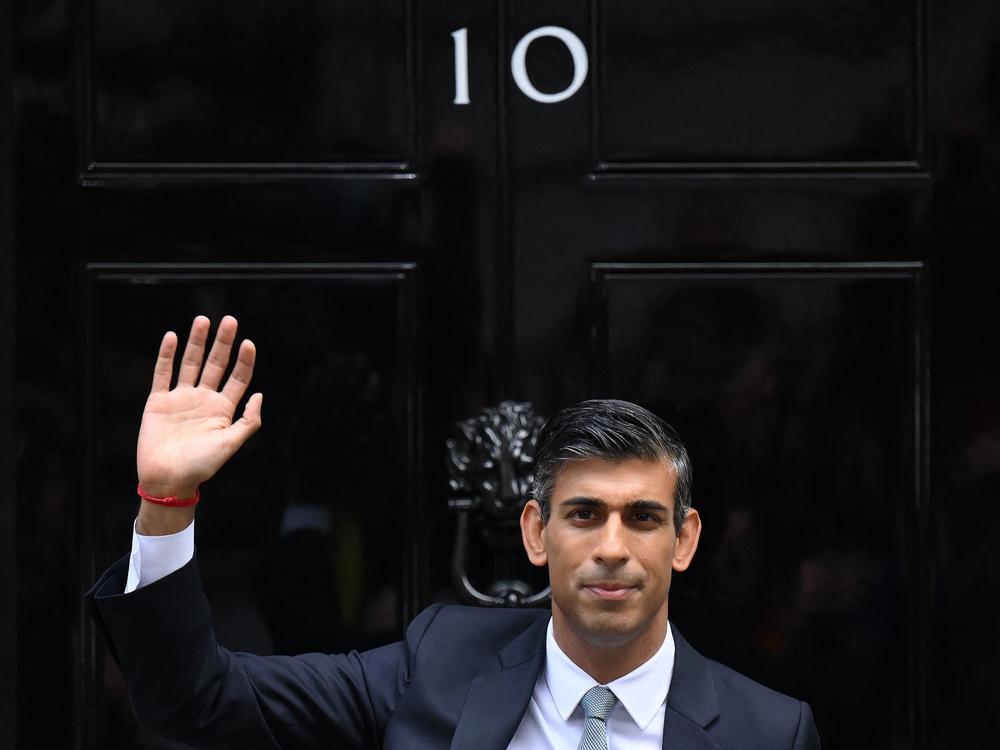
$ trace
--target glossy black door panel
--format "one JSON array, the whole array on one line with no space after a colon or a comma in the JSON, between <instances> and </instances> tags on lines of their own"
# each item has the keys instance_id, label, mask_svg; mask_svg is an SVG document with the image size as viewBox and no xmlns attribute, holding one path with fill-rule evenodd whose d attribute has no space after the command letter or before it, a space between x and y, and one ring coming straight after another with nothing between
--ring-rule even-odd
<instances>
[{"instance_id":1,"label":"glossy black door panel","mask_svg":"<svg viewBox=\"0 0 1000 750\"><path fill-rule=\"evenodd\" d=\"M920 378L923 341L919 265L741 266L617 264L595 266L595 391L648 404L677 427L690 448L696 468L695 503L708 530L691 574L679 576L672 593L671 616L699 648L767 684L813 703L825 743L840 747L906 747L924 734L921 679L927 668L926 632L919 625L927 595L923 451L927 441L921 426L925 399Z\"/></svg>"},{"instance_id":2,"label":"glossy black door panel","mask_svg":"<svg viewBox=\"0 0 1000 750\"><path fill-rule=\"evenodd\" d=\"M338 4L200 3L196 2L123 4L91 0L84 11L82 54L85 169L230 169L267 164L273 168L312 171L347 169L401 170L414 160L415 92L412 11L407 0Z\"/></svg>"},{"instance_id":3,"label":"glossy black door panel","mask_svg":"<svg viewBox=\"0 0 1000 750\"><path fill-rule=\"evenodd\" d=\"M136 509L134 489L121 479L134 473L135 434L149 384L151 357L163 330L187 331L190 311L199 310L217 322L225 312L235 315L260 352L251 389L265 394L264 427L206 488L197 519L200 568L213 605L219 641L231 649L262 653L337 652L391 641L415 612L413 572L419 562L414 527L418 456L413 452L419 375L415 355L420 332L413 266L394 264L328 265L159 268L92 266L86 274L85 297L89 302L83 353L90 373L85 391L93 491L78 508L82 534L79 549L88 578L108 560L125 553ZM122 686L103 648L85 665L83 703L92 712L93 747L130 746L125 739L136 731Z\"/></svg>"},{"instance_id":4,"label":"glossy black door panel","mask_svg":"<svg viewBox=\"0 0 1000 750\"><path fill-rule=\"evenodd\" d=\"M924 114L923 5L919 0L843 4L835 0L807 3L766 3L714 2L673 5L594 1L594 156L598 170L669 170L815 168L916 168L920 153Z\"/></svg>"}]
</instances>

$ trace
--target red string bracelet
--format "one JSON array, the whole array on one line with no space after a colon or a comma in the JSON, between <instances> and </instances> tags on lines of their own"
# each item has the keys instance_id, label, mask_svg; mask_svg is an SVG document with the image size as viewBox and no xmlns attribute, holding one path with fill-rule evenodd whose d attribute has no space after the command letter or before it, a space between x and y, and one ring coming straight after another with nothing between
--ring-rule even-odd
<instances>
[{"instance_id":1,"label":"red string bracelet","mask_svg":"<svg viewBox=\"0 0 1000 750\"><path fill-rule=\"evenodd\" d=\"M196 490L195 496L191 498L182 499L175 496L159 497L148 494L143 488L140 482L137 488L138 495L145 500L156 504L173 507L187 507L195 505L200 501L200 490Z\"/></svg>"}]
</instances>

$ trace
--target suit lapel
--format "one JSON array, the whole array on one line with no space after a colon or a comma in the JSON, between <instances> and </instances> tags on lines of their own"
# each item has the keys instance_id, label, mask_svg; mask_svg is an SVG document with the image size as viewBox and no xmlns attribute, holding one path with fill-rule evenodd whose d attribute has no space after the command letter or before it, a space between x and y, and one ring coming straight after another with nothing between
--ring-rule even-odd
<instances>
[{"instance_id":1,"label":"suit lapel","mask_svg":"<svg viewBox=\"0 0 1000 750\"><path fill-rule=\"evenodd\" d=\"M663 745L664 750L720 750L719 746L703 728L685 716L672 709L668 706L665 715Z\"/></svg>"},{"instance_id":2,"label":"suit lapel","mask_svg":"<svg viewBox=\"0 0 1000 750\"><path fill-rule=\"evenodd\" d=\"M457 724L451 747L452 750L505 750L525 713L544 660L544 647L547 618L540 618L498 653L495 669L480 675L473 680Z\"/></svg>"},{"instance_id":3,"label":"suit lapel","mask_svg":"<svg viewBox=\"0 0 1000 750\"><path fill-rule=\"evenodd\" d=\"M526 710L539 674L544 664L544 643L547 618L540 618L499 652L495 668L476 677L472 682L451 743L451 750L505 750L518 726ZM719 714L718 698L707 660L695 651L671 623L675 644L675 660L664 720L663 750L720 750L706 730Z\"/></svg>"},{"instance_id":4,"label":"suit lapel","mask_svg":"<svg viewBox=\"0 0 1000 750\"><path fill-rule=\"evenodd\" d=\"M720 750L717 744L705 730L719 715L719 704L714 682L707 660L695 651L683 638L675 626L670 623L675 643L675 659L665 714L663 744L664 750Z\"/></svg>"}]
</instances>

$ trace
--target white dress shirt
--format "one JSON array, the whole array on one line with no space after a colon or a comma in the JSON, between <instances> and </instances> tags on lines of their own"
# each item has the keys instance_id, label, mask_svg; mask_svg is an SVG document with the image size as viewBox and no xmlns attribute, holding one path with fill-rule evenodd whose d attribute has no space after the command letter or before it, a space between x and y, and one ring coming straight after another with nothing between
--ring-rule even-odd
<instances>
[{"instance_id":1,"label":"white dress shirt","mask_svg":"<svg viewBox=\"0 0 1000 750\"><path fill-rule=\"evenodd\" d=\"M545 666L537 679L530 703L507 750L576 750L584 731L585 719L579 703L584 694L598 683L567 657L555 641L551 618L547 629ZM609 750L662 750L666 700L672 676L675 648L671 630L668 626L663 644L650 659L631 672L607 684L619 701L607 719Z\"/></svg>"},{"instance_id":2,"label":"white dress shirt","mask_svg":"<svg viewBox=\"0 0 1000 750\"><path fill-rule=\"evenodd\" d=\"M537 679L529 705L509 745L507 750L576 750L584 731L585 719L579 703L584 694L598 683L567 657L555 641L551 618L547 626L545 666ZM661 750L666 700L674 667L675 645L669 625L662 645L650 659L631 672L607 684L619 701L607 719L609 750ZM183 567L194 555L194 521L187 528L174 534L159 536L143 536L134 531L125 594L149 584Z\"/></svg>"}]
</instances>

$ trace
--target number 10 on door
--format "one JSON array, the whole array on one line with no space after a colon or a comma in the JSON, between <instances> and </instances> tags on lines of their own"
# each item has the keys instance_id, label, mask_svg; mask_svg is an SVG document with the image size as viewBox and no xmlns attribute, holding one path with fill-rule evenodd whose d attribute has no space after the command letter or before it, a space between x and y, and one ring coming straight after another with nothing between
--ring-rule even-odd
<instances>
[{"instance_id":1,"label":"number 10 on door","mask_svg":"<svg viewBox=\"0 0 1000 750\"><path fill-rule=\"evenodd\" d=\"M517 86L525 95L537 102L549 104L563 101L573 96L583 84L588 72L588 56L585 46L575 34L566 28L555 26L543 26L526 33L518 42L511 56L510 66L512 75ZM570 53L573 63L573 78L571 84L561 91L553 93L545 93L538 90L531 82L526 67L526 59L528 48L532 42L541 37L552 37L562 42ZM451 33L454 45L455 96L453 102L457 105L470 105L469 79L468 74L468 29L464 27Z\"/></svg>"}]
</instances>

